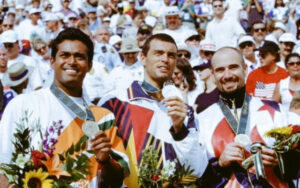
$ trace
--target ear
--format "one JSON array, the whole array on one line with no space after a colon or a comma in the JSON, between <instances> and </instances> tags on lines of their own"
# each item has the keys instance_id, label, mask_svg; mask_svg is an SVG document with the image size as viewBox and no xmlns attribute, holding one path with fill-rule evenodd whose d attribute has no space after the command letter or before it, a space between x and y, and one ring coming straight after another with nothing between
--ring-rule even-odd
<instances>
[{"instance_id":1,"label":"ear","mask_svg":"<svg viewBox=\"0 0 300 188\"><path fill-rule=\"evenodd\" d=\"M142 65L145 67L146 65L146 57L143 52L142 54L141 52L140 56Z\"/></svg>"},{"instance_id":2,"label":"ear","mask_svg":"<svg viewBox=\"0 0 300 188\"><path fill-rule=\"evenodd\" d=\"M53 70L54 70L55 59L52 57L50 57L50 65Z\"/></svg>"}]
</instances>

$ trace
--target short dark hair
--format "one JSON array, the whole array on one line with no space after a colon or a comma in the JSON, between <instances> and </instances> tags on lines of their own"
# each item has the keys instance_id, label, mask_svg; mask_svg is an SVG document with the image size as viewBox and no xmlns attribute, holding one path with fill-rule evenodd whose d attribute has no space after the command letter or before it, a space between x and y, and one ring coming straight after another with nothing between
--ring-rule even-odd
<instances>
[{"instance_id":1,"label":"short dark hair","mask_svg":"<svg viewBox=\"0 0 300 188\"><path fill-rule=\"evenodd\" d=\"M146 56L150 48L150 44L152 40L159 40L161 41L173 43L176 47L177 49L177 46L175 40L169 35L162 33L157 34L153 35L147 39L142 48L142 53Z\"/></svg>"},{"instance_id":2,"label":"short dark hair","mask_svg":"<svg viewBox=\"0 0 300 188\"><path fill-rule=\"evenodd\" d=\"M285 59L285 66L287 66L287 64L290 59L290 58L294 57L298 57L300 60L300 55L297 53L292 53L288 55L287 55Z\"/></svg>"},{"instance_id":3,"label":"short dark hair","mask_svg":"<svg viewBox=\"0 0 300 188\"><path fill-rule=\"evenodd\" d=\"M255 31L253 30L253 26L256 24L264 24L265 28L266 27L266 23L265 23L261 20L257 20L253 22L251 26L251 32Z\"/></svg>"},{"instance_id":4,"label":"short dark hair","mask_svg":"<svg viewBox=\"0 0 300 188\"><path fill-rule=\"evenodd\" d=\"M88 51L88 61L90 65L92 62L93 57L94 53L94 46L92 41L90 38L90 37L80 30L75 28L67 28L59 33L59 34L53 41L51 47L51 56L54 60L58 49L58 45L64 41L67 40L73 40L71 41L77 40L82 42L87 47Z\"/></svg>"}]
</instances>

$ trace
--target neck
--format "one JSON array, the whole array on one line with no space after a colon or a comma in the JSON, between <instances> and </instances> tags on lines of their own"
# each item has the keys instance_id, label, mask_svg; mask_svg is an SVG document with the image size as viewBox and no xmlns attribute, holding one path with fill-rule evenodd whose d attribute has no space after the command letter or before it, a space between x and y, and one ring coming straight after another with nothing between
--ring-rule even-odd
<instances>
[{"instance_id":1,"label":"neck","mask_svg":"<svg viewBox=\"0 0 300 188\"><path fill-rule=\"evenodd\" d=\"M248 57L246 57L246 59L255 64L257 64L254 54Z\"/></svg>"},{"instance_id":2,"label":"neck","mask_svg":"<svg viewBox=\"0 0 300 188\"><path fill-rule=\"evenodd\" d=\"M7 71L7 67L2 68L1 66L0 69L0 73L5 73Z\"/></svg>"},{"instance_id":3,"label":"neck","mask_svg":"<svg viewBox=\"0 0 300 188\"><path fill-rule=\"evenodd\" d=\"M144 80L153 86L160 90L162 89L163 85L164 82L160 82L150 79L147 75L146 73L144 79Z\"/></svg>"},{"instance_id":4,"label":"neck","mask_svg":"<svg viewBox=\"0 0 300 188\"><path fill-rule=\"evenodd\" d=\"M82 87L78 87L78 86L71 87L65 86L57 82L59 81L55 80L54 83L57 87L61 89L68 95L74 97L82 97Z\"/></svg>"},{"instance_id":5,"label":"neck","mask_svg":"<svg viewBox=\"0 0 300 188\"><path fill-rule=\"evenodd\" d=\"M205 91L206 93L210 93L212 91L216 88L215 81L214 77L212 76L211 75L205 83Z\"/></svg>"},{"instance_id":6,"label":"neck","mask_svg":"<svg viewBox=\"0 0 300 188\"><path fill-rule=\"evenodd\" d=\"M15 54L17 55L11 55L9 56L9 60L13 60L17 58L19 54Z\"/></svg>"},{"instance_id":7,"label":"neck","mask_svg":"<svg viewBox=\"0 0 300 188\"><path fill-rule=\"evenodd\" d=\"M223 18L223 14L218 14L220 15L215 15L215 18L219 21Z\"/></svg>"},{"instance_id":8,"label":"neck","mask_svg":"<svg viewBox=\"0 0 300 188\"><path fill-rule=\"evenodd\" d=\"M266 66L264 66L262 67L263 71L267 73L268 74L272 74L276 72L278 68L276 64L277 63L273 63L271 64L270 64Z\"/></svg>"},{"instance_id":9,"label":"neck","mask_svg":"<svg viewBox=\"0 0 300 188\"><path fill-rule=\"evenodd\" d=\"M243 106L243 104L245 96L245 86L241 88L234 91L230 93L221 92L220 90L220 92L221 98L226 105L230 107L228 108L232 108L232 102L234 102L236 107L239 108Z\"/></svg>"},{"instance_id":10,"label":"neck","mask_svg":"<svg viewBox=\"0 0 300 188\"><path fill-rule=\"evenodd\" d=\"M136 61L132 62L134 61L125 61L125 65L130 66L134 64L135 64Z\"/></svg>"}]
</instances>

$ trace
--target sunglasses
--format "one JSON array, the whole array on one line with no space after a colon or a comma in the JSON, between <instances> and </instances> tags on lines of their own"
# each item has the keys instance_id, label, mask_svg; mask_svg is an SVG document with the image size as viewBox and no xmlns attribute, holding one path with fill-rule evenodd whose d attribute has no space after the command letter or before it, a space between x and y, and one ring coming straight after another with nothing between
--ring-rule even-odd
<instances>
[{"instance_id":1,"label":"sunglasses","mask_svg":"<svg viewBox=\"0 0 300 188\"><path fill-rule=\"evenodd\" d=\"M186 54L184 53L179 53L176 55L180 58L184 56L186 58L190 59L191 57L191 55L187 53Z\"/></svg>"},{"instance_id":2,"label":"sunglasses","mask_svg":"<svg viewBox=\"0 0 300 188\"><path fill-rule=\"evenodd\" d=\"M4 43L5 48L13 48L14 44L15 43Z\"/></svg>"},{"instance_id":3,"label":"sunglasses","mask_svg":"<svg viewBox=\"0 0 300 188\"><path fill-rule=\"evenodd\" d=\"M240 49L243 49L247 47L248 45L248 47L252 47L253 43L251 42L245 42L239 45Z\"/></svg>"},{"instance_id":4,"label":"sunglasses","mask_svg":"<svg viewBox=\"0 0 300 188\"><path fill-rule=\"evenodd\" d=\"M13 28L13 24L3 24L2 26L6 28Z\"/></svg>"},{"instance_id":5,"label":"sunglasses","mask_svg":"<svg viewBox=\"0 0 300 188\"><path fill-rule=\"evenodd\" d=\"M296 61L298 62L288 62L287 65L290 66L295 66L295 65L299 66L300 65L300 61Z\"/></svg>"},{"instance_id":6,"label":"sunglasses","mask_svg":"<svg viewBox=\"0 0 300 188\"><path fill-rule=\"evenodd\" d=\"M223 7L223 5L215 5L212 7L216 8L219 7Z\"/></svg>"},{"instance_id":7,"label":"sunglasses","mask_svg":"<svg viewBox=\"0 0 300 188\"><path fill-rule=\"evenodd\" d=\"M205 56L210 56L214 55L214 52L210 51L205 51L203 52Z\"/></svg>"},{"instance_id":8,"label":"sunglasses","mask_svg":"<svg viewBox=\"0 0 300 188\"><path fill-rule=\"evenodd\" d=\"M296 45L292 42L281 42L286 46L294 47Z\"/></svg>"},{"instance_id":9,"label":"sunglasses","mask_svg":"<svg viewBox=\"0 0 300 188\"><path fill-rule=\"evenodd\" d=\"M266 28L258 28L253 30L255 31L253 32L260 32L258 31L262 32L265 32L266 30Z\"/></svg>"}]
</instances>

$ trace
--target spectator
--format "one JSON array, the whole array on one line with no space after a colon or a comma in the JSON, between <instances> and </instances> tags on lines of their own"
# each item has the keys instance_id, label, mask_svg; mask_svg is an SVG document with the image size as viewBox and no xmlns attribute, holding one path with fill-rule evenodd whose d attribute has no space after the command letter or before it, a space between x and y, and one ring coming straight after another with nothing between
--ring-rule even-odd
<instances>
[{"instance_id":1,"label":"spectator","mask_svg":"<svg viewBox=\"0 0 300 188\"><path fill-rule=\"evenodd\" d=\"M193 67L193 69L197 71L201 80L204 82L204 92L197 96L196 100L195 101L196 107L196 111L197 113L201 113L203 111L211 105L217 102L219 98L219 91L216 86L214 77L212 73L211 62L209 59L208 61L200 63L200 64Z\"/></svg>"},{"instance_id":2,"label":"spectator","mask_svg":"<svg viewBox=\"0 0 300 188\"><path fill-rule=\"evenodd\" d=\"M277 64L281 67L285 69L286 68L285 63L285 59L287 56L288 55L292 53L296 44L296 39L294 35L290 33L285 33L281 35L279 39L280 57L280 62Z\"/></svg>"},{"instance_id":3,"label":"spectator","mask_svg":"<svg viewBox=\"0 0 300 188\"><path fill-rule=\"evenodd\" d=\"M286 57L285 61L285 65L290 76L285 79L282 79L276 86L275 91L273 97L273 99L281 103L282 103L283 108L287 113L289 110L290 104L293 97L296 91L300 91L300 58L299 54L295 53L291 53Z\"/></svg>"},{"instance_id":4,"label":"spectator","mask_svg":"<svg viewBox=\"0 0 300 188\"><path fill-rule=\"evenodd\" d=\"M263 45L259 50L260 61L261 63L261 67L255 70L250 73L247 79L246 88L248 94L265 99L272 99L274 92L276 84L280 82L280 80L284 79L289 76L285 69L282 68L275 64L280 60L279 50L278 45L273 42L269 41L265 41Z\"/></svg>"},{"instance_id":5,"label":"spectator","mask_svg":"<svg viewBox=\"0 0 300 188\"><path fill-rule=\"evenodd\" d=\"M248 4L246 10L248 14L248 25L251 26L252 26L252 24L256 21L263 21L264 19L264 12L263 7L260 1L258 0L252 0L248 1Z\"/></svg>"},{"instance_id":6,"label":"spectator","mask_svg":"<svg viewBox=\"0 0 300 188\"><path fill-rule=\"evenodd\" d=\"M13 20L8 18L9 17L4 17L2 24L2 27L3 31L12 30L14 30L14 21Z\"/></svg>"},{"instance_id":7,"label":"spectator","mask_svg":"<svg viewBox=\"0 0 300 188\"><path fill-rule=\"evenodd\" d=\"M266 33L267 35L267 31L266 24L264 22L260 21L256 21L254 22L253 22L251 31L251 35L253 36L255 43L255 47L258 48L260 47L262 43L265 39Z\"/></svg>"},{"instance_id":8,"label":"spectator","mask_svg":"<svg viewBox=\"0 0 300 188\"><path fill-rule=\"evenodd\" d=\"M214 13L214 19L208 23L206 30L206 32L205 39L209 40L215 44L217 49L218 49L224 46L230 46L234 47L236 46L236 42L237 40L240 35L245 33L245 32L241 26L237 21L237 20L233 19L230 17L224 16L224 12L225 10L223 6L223 1L221 0L213 0L212 4Z\"/></svg>"},{"instance_id":9,"label":"spectator","mask_svg":"<svg viewBox=\"0 0 300 188\"><path fill-rule=\"evenodd\" d=\"M241 51L242 52L245 63L247 66L247 75L249 75L249 73L256 69L260 66L260 63L258 57L255 53L255 42L252 36L246 35L239 38L238 43L239 48Z\"/></svg>"},{"instance_id":10,"label":"spectator","mask_svg":"<svg viewBox=\"0 0 300 188\"><path fill-rule=\"evenodd\" d=\"M268 13L268 17L274 22L275 22L279 21L284 23L285 24L287 23L288 19L289 9L288 11L288 6L285 5L283 1L284 0L275 0L275 4L273 9Z\"/></svg>"}]
</instances>

